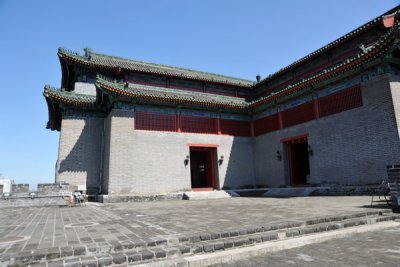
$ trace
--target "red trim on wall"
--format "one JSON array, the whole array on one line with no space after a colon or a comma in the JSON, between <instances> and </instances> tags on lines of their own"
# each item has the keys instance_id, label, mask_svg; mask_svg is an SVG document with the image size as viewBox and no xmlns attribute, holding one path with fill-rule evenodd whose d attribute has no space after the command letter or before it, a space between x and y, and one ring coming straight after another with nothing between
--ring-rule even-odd
<instances>
[{"instance_id":1,"label":"red trim on wall","mask_svg":"<svg viewBox=\"0 0 400 267\"><path fill-rule=\"evenodd\" d=\"M306 134L304 134L292 137L284 138L279 141L283 143L287 143L297 140L306 139L306 141L309 135L307 132Z\"/></svg>"},{"instance_id":2,"label":"red trim on wall","mask_svg":"<svg viewBox=\"0 0 400 267\"><path fill-rule=\"evenodd\" d=\"M282 111L281 113L283 124L283 128L287 128L296 125L313 120L315 119L314 112L313 104L312 102L308 102L298 106Z\"/></svg>"},{"instance_id":3,"label":"red trim on wall","mask_svg":"<svg viewBox=\"0 0 400 267\"><path fill-rule=\"evenodd\" d=\"M247 121L231 120L224 119L220 119L220 131L222 135L241 136L251 136L251 122Z\"/></svg>"},{"instance_id":4,"label":"red trim on wall","mask_svg":"<svg viewBox=\"0 0 400 267\"><path fill-rule=\"evenodd\" d=\"M221 119L220 116L216 118L186 115L181 115L179 111L175 114L168 114L149 112L135 112L134 117L134 129L139 130L181 132L200 134L228 135L233 136L256 136L279 130L327 116L342 112L359 107L363 105L362 93L360 84L317 99L313 100L292 108L252 121L248 121Z\"/></svg>"},{"instance_id":5,"label":"red trim on wall","mask_svg":"<svg viewBox=\"0 0 400 267\"><path fill-rule=\"evenodd\" d=\"M201 144L191 143L187 143L187 146L192 147L199 147L214 148L219 147L219 145L217 144Z\"/></svg>"},{"instance_id":6,"label":"red trim on wall","mask_svg":"<svg viewBox=\"0 0 400 267\"><path fill-rule=\"evenodd\" d=\"M319 99L319 103L320 117L324 117L359 107L363 105L361 88L359 84L355 86L351 87L333 94L323 97Z\"/></svg>"},{"instance_id":7,"label":"red trim on wall","mask_svg":"<svg viewBox=\"0 0 400 267\"><path fill-rule=\"evenodd\" d=\"M283 123L282 112L278 112L278 121L279 129L283 129L284 127L283 128Z\"/></svg>"}]
</instances>

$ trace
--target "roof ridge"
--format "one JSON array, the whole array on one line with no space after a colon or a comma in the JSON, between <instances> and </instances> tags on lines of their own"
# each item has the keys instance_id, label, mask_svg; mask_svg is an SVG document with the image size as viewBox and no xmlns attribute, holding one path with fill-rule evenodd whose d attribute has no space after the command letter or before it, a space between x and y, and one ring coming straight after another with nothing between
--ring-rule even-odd
<instances>
[{"instance_id":1,"label":"roof ridge","mask_svg":"<svg viewBox=\"0 0 400 267\"><path fill-rule=\"evenodd\" d=\"M137 68L143 71L143 70L150 73L161 74L180 77L194 79L204 80L213 83L220 83L243 87L250 87L254 85L255 81L248 80L240 78L225 75L202 71L199 71L187 68L177 67L162 64L143 61L114 56L92 52L92 49L88 48L84 48L85 54L83 55L68 49L61 47L58 50L59 56L67 55L78 60L82 60L90 64L105 65L109 67L133 68ZM153 71L150 69L153 68Z\"/></svg>"},{"instance_id":2,"label":"roof ridge","mask_svg":"<svg viewBox=\"0 0 400 267\"><path fill-rule=\"evenodd\" d=\"M195 92L188 91L170 88L161 87L157 86L152 86L132 83L116 81L102 75L97 75L96 80L96 84L100 84L102 83L122 90L127 89L142 89L152 91L159 91L169 93L175 93L180 95L189 96L197 96L208 97L214 99L222 99L240 102L246 102L245 98L236 97L221 95L217 95L209 93Z\"/></svg>"},{"instance_id":3,"label":"roof ridge","mask_svg":"<svg viewBox=\"0 0 400 267\"><path fill-rule=\"evenodd\" d=\"M244 82L252 83L256 82L251 80L221 74L203 71L191 69L191 68L180 67L164 64L157 63L146 61L135 59L127 58L116 56L109 55L101 53L93 52L89 50L90 55L94 55L111 58L113 59L126 61L131 62L139 63L143 64L150 65L157 67L167 68L184 71L188 71L190 72L211 75L223 78L227 78Z\"/></svg>"},{"instance_id":4,"label":"roof ridge","mask_svg":"<svg viewBox=\"0 0 400 267\"><path fill-rule=\"evenodd\" d=\"M74 91L68 91L63 88L54 87L49 85L45 85L43 95L47 97L48 97L52 95L58 95L70 97L85 99L85 100L89 101L93 100L93 102L96 98L96 96L78 93L77 93Z\"/></svg>"}]
</instances>

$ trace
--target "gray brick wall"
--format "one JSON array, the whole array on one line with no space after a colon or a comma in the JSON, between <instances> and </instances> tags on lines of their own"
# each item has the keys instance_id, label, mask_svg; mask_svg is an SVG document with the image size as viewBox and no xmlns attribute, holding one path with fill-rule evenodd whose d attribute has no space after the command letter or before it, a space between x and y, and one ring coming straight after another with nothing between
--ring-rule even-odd
<instances>
[{"instance_id":1,"label":"gray brick wall","mask_svg":"<svg viewBox=\"0 0 400 267\"><path fill-rule=\"evenodd\" d=\"M101 145L103 126L103 118L77 117L65 117L62 121L60 136L58 161L57 161L56 184L63 181L73 185L81 185L86 184L87 190L89 192L97 192L99 186L101 157Z\"/></svg>"},{"instance_id":2,"label":"gray brick wall","mask_svg":"<svg viewBox=\"0 0 400 267\"><path fill-rule=\"evenodd\" d=\"M280 141L281 139L307 133L309 134L308 141L313 150L313 154L310 158L311 183L335 183L345 185L361 185L375 183L386 177L386 165L392 164L393 160L399 158L400 152L399 134L393 109L392 94L396 104L394 109L399 112L399 102L400 98L398 78L390 75L382 75L362 84L363 107L347 111L271 133L256 137L254 141L254 153L256 161L256 166L255 170L257 183L270 186L288 185L288 177L287 154L284 146ZM278 161L276 155L277 150L282 151L283 161Z\"/></svg>"},{"instance_id":3,"label":"gray brick wall","mask_svg":"<svg viewBox=\"0 0 400 267\"><path fill-rule=\"evenodd\" d=\"M96 89L94 84L92 83L80 82L76 82L75 84L74 91L77 93L82 94L91 95L95 96L96 94Z\"/></svg>"},{"instance_id":4,"label":"gray brick wall","mask_svg":"<svg viewBox=\"0 0 400 267\"><path fill-rule=\"evenodd\" d=\"M245 184L254 185L254 173L252 153L252 142L250 138L215 135L175 133L134 130L134 111L113 110L105 121L111 129L106 135L106 143L105 147L109 146L109 150L105 154L105 169L104 182L108 182L108 193L123 193L144 194L163 193L191 189L190 166L184 166L184 160L189 153L188 143L213 144L218 144L217 153L218 158L223 154L224 162L221 166L217 166L218 172L217 183L219 187L238 187Z\"/></svg>"},{"instance_id":5,"label":"gray brick wall","mask_svg":"<svg viewBox=\"0 0 400 267\"><path fill-rule=\"evenodd\" d=\"M256 185L271 186L288 185L288 163L285 145L280 142L281 139L309 133L309 143L313 150L313 154L310 158L311 178L309 182L314 184L327 183L347 185L362 185L376 183L386 177L386 165L390 165L400 154L399 128L400 122L400 85L398 76L382 75L362 84L363 107L340 113L264 135L253 138L213 135L147 131L134 130L134 112L127 110L112 110L107 119L67 117L62 120L56 182L64 181L74 185L86 183L88 190L97 191L101 183L103 193L129 193L138 195L164 193L191 189L190 166L184 166L184 160L189 153L188 143L209 144L217 144L217 158L224 155L224 163L220 166L216 163L217 183L218 188L226 187L233 188ZM283 157L282 161L277 160L275 151L280 151Z\"/></svg>"},{"instance_id":6,"label":"gray brick wall","mask_svg":"<svg viewBox=\"0 0 400 267\"><path fill-rule=\"evenodd\" d=\"M397 77L393 77L390 83L392 99L393 103L393 108L397 126L399 135L400 137L400 77L396 76Z\"/></svg>"}]
</instances>

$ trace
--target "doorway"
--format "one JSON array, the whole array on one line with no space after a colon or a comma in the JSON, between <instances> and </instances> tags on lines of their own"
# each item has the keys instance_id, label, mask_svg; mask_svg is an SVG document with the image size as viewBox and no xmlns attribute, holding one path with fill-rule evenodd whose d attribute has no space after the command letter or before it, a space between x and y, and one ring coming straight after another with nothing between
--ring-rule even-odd
<instances>
[{"instance_id":1,"label":"doorway","mask_svg":"<svg viewBox=\"0 0 400 267\"><path fill-rule=\"evenodd\" d=\"M287 146L289 166L289 181L290 185L295 186L301 186L307 185L307 178L310 174L309 154L308 150L309 146L308 144L307 135L296 137L290 139L282 140Z\"/></svg>"},{"instance_id":2,"label":"doorway","mask_svg":"<svg viewBox=\"0 0 400 267\"><path fill-rule=\"evenodd\" d=\"M203 191L212 190L216 188L215 170L215 159L216 149L207 147L190 147L190 157L191 179L191 184L193 191Z\"/></svg>"}]
</instances>

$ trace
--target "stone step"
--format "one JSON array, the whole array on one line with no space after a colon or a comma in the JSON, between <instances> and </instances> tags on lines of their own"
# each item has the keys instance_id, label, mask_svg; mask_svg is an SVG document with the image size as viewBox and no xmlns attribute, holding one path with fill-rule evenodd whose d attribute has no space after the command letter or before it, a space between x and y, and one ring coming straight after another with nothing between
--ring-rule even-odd
<instances>
[{"instance_id":1,"label":"stone step","mask_svg":"<svg viewBox=\"0 0 400 267\"><path fill-rule=\"evenodd\" d=\"M213 199L228 198L233 197L237 197L240 195L230 190L226 191L222 190L215 190L213 191L209 191L189 192L185 192L183 195L183 199L186 200L194 200Z\"/></svg>"},{"instance_id":2,"label":"stone step","mask_svg":"<svg viewBox=\"0 0 400 267\"><path fill-rule=\"evenodd\" d=\"M309 196L318 188L308 187L290 187L288 188L271 188L261 196L265 197L304 197Z\"/></svg>"},{"instance_id":3,"label":"stone step","mask_svg":"<svg viewBox=\"0 0 400 267\"><path fill-rule=\"evenodd\" d=\"M41 266L74 266L78 265L99 266L106 266L112 264L129 264L163 260L179 260L181 256L210 253L216 251L254 245L258 243L295 237L303 235L312 234L362 225L373 224L378 222L399 219L400 215L395 215L389 212L375 211L317 218L301 221L284 222L266 225L261 227L242 229L221 233L208 233L179 238L174 240L160 239L149 240L148 242L134 242L130 241L118 242L101 246L83 246L83 245L58 248L50 248L41 250L27 251L16 254L6 254L2 255L0 265L4 265L25 266L30 264Z\"/></svg>"}]
</instances>

